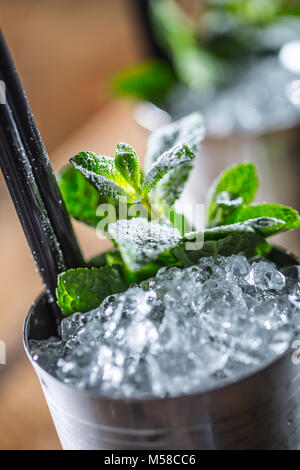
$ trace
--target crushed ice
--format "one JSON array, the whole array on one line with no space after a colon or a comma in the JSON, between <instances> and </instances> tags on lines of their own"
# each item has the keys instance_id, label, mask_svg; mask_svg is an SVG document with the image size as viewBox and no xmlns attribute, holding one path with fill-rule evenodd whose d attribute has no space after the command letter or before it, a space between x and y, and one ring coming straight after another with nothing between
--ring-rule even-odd
<instances>
[{"instance_id":1,"label":"crushed ice","mask_svg":"<svg viewBox=\"0 0 300 470\"><path fill-rule=\"evenodd\" d=\"M262 260L249 262L242 254L229 257L202 258L197 265L183 269L178 267L162 268L155 277L129 289L124 293L108 297L97 309L84 314L78 313L62 321L60 329L61 339L52 338L42 341L31 341L32 356L40 365L61 380L80 389L87 389L118 397L132 397L171 396L196 391L237 379L241 376L263 366L288 349L293 338L300 330L300 267L285 268L280 273L274 264Z\"/></svg>"}]
</instances>

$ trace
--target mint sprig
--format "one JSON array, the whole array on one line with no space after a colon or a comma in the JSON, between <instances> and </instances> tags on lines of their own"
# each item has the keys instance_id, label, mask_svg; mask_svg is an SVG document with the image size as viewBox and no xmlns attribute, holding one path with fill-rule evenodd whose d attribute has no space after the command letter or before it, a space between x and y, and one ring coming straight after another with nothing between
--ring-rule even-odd
<instances>
[{"instance_id":1,"label":"mint sprig","mask_svg":"<svg viewBox=\"0 0 300 470\"><path fill-rule=\"evenodd\" d=\"M96 214L98 206L103 202L107 202L107 199L102 197L96 189L92 187L80 172L75 170L75 168L71 165L67 165L57 176L58 184L68 211L71 217L92 227L96 227L101 218L101 217Z\"/></svg>"}]
</instances>

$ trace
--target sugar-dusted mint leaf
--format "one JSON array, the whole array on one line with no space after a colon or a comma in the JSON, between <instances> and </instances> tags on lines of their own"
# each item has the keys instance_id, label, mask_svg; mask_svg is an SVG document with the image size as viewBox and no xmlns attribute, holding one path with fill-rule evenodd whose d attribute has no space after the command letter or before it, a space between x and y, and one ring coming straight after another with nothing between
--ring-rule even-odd
<instances>
[{"instance_id":1,"label":"sugar-dusted mint leaf","mask_svg":"<svg viewBox=\"0 0 300 470\"><path fill-rule=\"evenodd\" d=\"M96 154L92 152L80 152L80 153L70 159L70 160L73 165L95 189L97 189L102 197L118 199L124 199L133 195L134 191L117 169L113 158Z\"/></svg>"},{"instance_id":2,"label":"sugar-dusted mint leaf","mask_svg":"<svg viewBox=\"0 0 300 470\"><path fill-rule=\"evenodd\" d=\"M144 192L147 193L168 173L172 170L179 167L185 163L188 163L195 158L194 153L190 150L188 146L184 144L179 144L163 153L155 162L149 171L144 178L143 187Z\"/></svg>"},{"instance_id":3,"label":"sugar-dusted mint leaf","mask_svg":"<svg viewBox=\"0 0 300 470\"><path fill-rule=\"evenodd\" d=\"M202 118L199 113L194 113L188 116L161 128L153 133L148 140L148 145L146 157L146 167L148 171L162 154L175 146L184 144L187 145L192 152L197 155L202 141L204 137L204 128ZM172 206L179 197L183 190L190 172L193 167L193 158L187 162L175 168L167 173L157 184L150 193L151 202L158 204L165 204Z\"/></svg>"},{"instance_id":4,"label":"sugar-dusted mint leaf","mask_svg":"<svg viewBox=\"0 0 300 470\"><path fill-rule=\"evenodd\" d=\"M101 217L96 215L97 209L102 202L106 202L105 198L103 199L97 190L91 186L81 173L75 170L75 168L71 165L67 165L61 172L57 174L57 181L68 211L71 217L95 228L97 224L101 219Z\"/></svg>"},{"instance_id":5,"label":"sugar-dusted mint leaf","mask_svg":"<svg viewBox=\"0 0 300 470\"><path fill-rule=\"evenodd\" d=\"M242 207L232 213L228 218L228 223L242 222L251 219L259 217L263 217L276 218L281 220L286 223L281 227L269 227L266 231L267 235L269 236L280 231L284 231L300 227L300 218L298 212L290 207L277 204L266 204L259 204L251 205L246 207Z\"/></svg>"},{"instance_id":6,"label":"sugar-dusted mint leaf","mask_svg":"<svg viewBox=\"0 0 300 470\"><path fill-rule=\"evenodd\" d=\"M64 316L67 316L77 312L84 313L97 307L107 296L124 291L127 287L121 277L118 268L111 266L106 266L98 268L85 268L71 269L58 275L58 283L56 292L57 298L57 302Z\"/></svg>"},{"instance_id":7,"label":"sugar-dusted mint leaf","mask_svg":"<svg viewBox=\"0 0 300 470\"><path fill-rule=\"evenodd\" d=\"M210 226L227 224L231 213L238 205L248 205L253 201L258 187L258 179L255 167L252 163L240 163L226 170L219 176L210 189L207 204L207 225Z\"/></svg>"},{"instance_id":8,"label":"sugar-dusted mint leaf","mask_svg":"<svg viewBox=\"0 0 300 470\"><path fill-rule=\"evenodd\" d=\"M177 245L181 239L180 231L168 225L160 224L156 222L149 222L143 218L135 218L130 220L120 220L115 223L110 225L108 230L110 235L115 241L121 253L123 259L129 270L134 272L138 271L148 264L156 260L160 254L166 252Z\"/></svg>"},{"instance_id":9,"label":"sugar-dusted mint leaf","mask_svg":"<svg viewBox=\"0 0 300 470\"><path fill-rule=\"evenodd\" d=\"M138 158L136 153L132 147L125 143L121 143L117 145L115 156L115 164L118 171L129 184L138 191L140 187L140 174L139 163Z\"/></svg>"},{"instance_id":10,"label":"sugar-dusted mint leaf","mask_svg":"<svg viewBox=\"0 0 300 470\"><path fill-rule=\"evenodd\" d=\"M220 82L223 76L223 68L219 59L205 47L201 47L196 32L196 28L191 25L190 19L178 2L171 0L166 1L153 1L149 2L149 12L152 23L152 28L157 40L170 59L177 76L180 82L185 84L189 89L193 88L199 91L210 89Z\"/></svg>"},{"instance_id":11,"label":"sugar-dusted mint leaf","mask_svg":"<svg viewBox=\"0 0 300 470\"><path fill-rule=\"evenodd\" d=\"M170 66L165 62L157 60L147 60L122 71L114 77L113 84L114 92L119 95L132 97L153 102L157 102L165 97L174 84L175 80L174 74Z\"/></svg>"}]
</instances>

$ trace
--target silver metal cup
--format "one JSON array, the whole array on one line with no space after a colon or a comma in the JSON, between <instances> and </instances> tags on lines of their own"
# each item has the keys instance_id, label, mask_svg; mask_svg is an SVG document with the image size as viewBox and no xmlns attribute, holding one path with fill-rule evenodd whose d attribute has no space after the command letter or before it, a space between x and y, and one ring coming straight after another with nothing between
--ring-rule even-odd
<instances>
[{"instance_id":1,"label":"silver metal cup","mask_svg":"<svg viewBox=\"0 0 300 470\"><path fill-rule=\"evenodd\" d=\"M176 398L137 400L114 399L75 389L59 381L40 367L31 357L28 343L29 339L45 339L55 334L55 326L51 318L51 312L43 294L32 307L25 321L23 337L26 351L40 381L63 449L107 449L111 450L164 449L296 449L300 447L300 366L294 365L291 359L292 349L266 367L231 384L206 391Z\"/></svg>"}]
</instances>

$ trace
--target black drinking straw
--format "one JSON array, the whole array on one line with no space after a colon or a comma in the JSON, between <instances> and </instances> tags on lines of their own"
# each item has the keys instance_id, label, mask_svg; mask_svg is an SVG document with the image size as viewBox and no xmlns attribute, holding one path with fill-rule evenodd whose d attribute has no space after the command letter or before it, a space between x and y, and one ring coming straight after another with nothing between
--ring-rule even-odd
<instances>
[{"instance_id":1,"label":"black drinking straw","mask_svg":"<svg viewBox=\"0 0 300 470\"><path fill-rule=\"evenodd\" d=\"M57 277L59 273L68 268L80 266L84 264L70 221L45 150L37 129L2 34L0 30L0 86L3 92L0 96L0 165L18 215L29 244L32 254L42 278L50 301L57 315L58 312L54 301Z\"/></svg>"}]
</instances>

